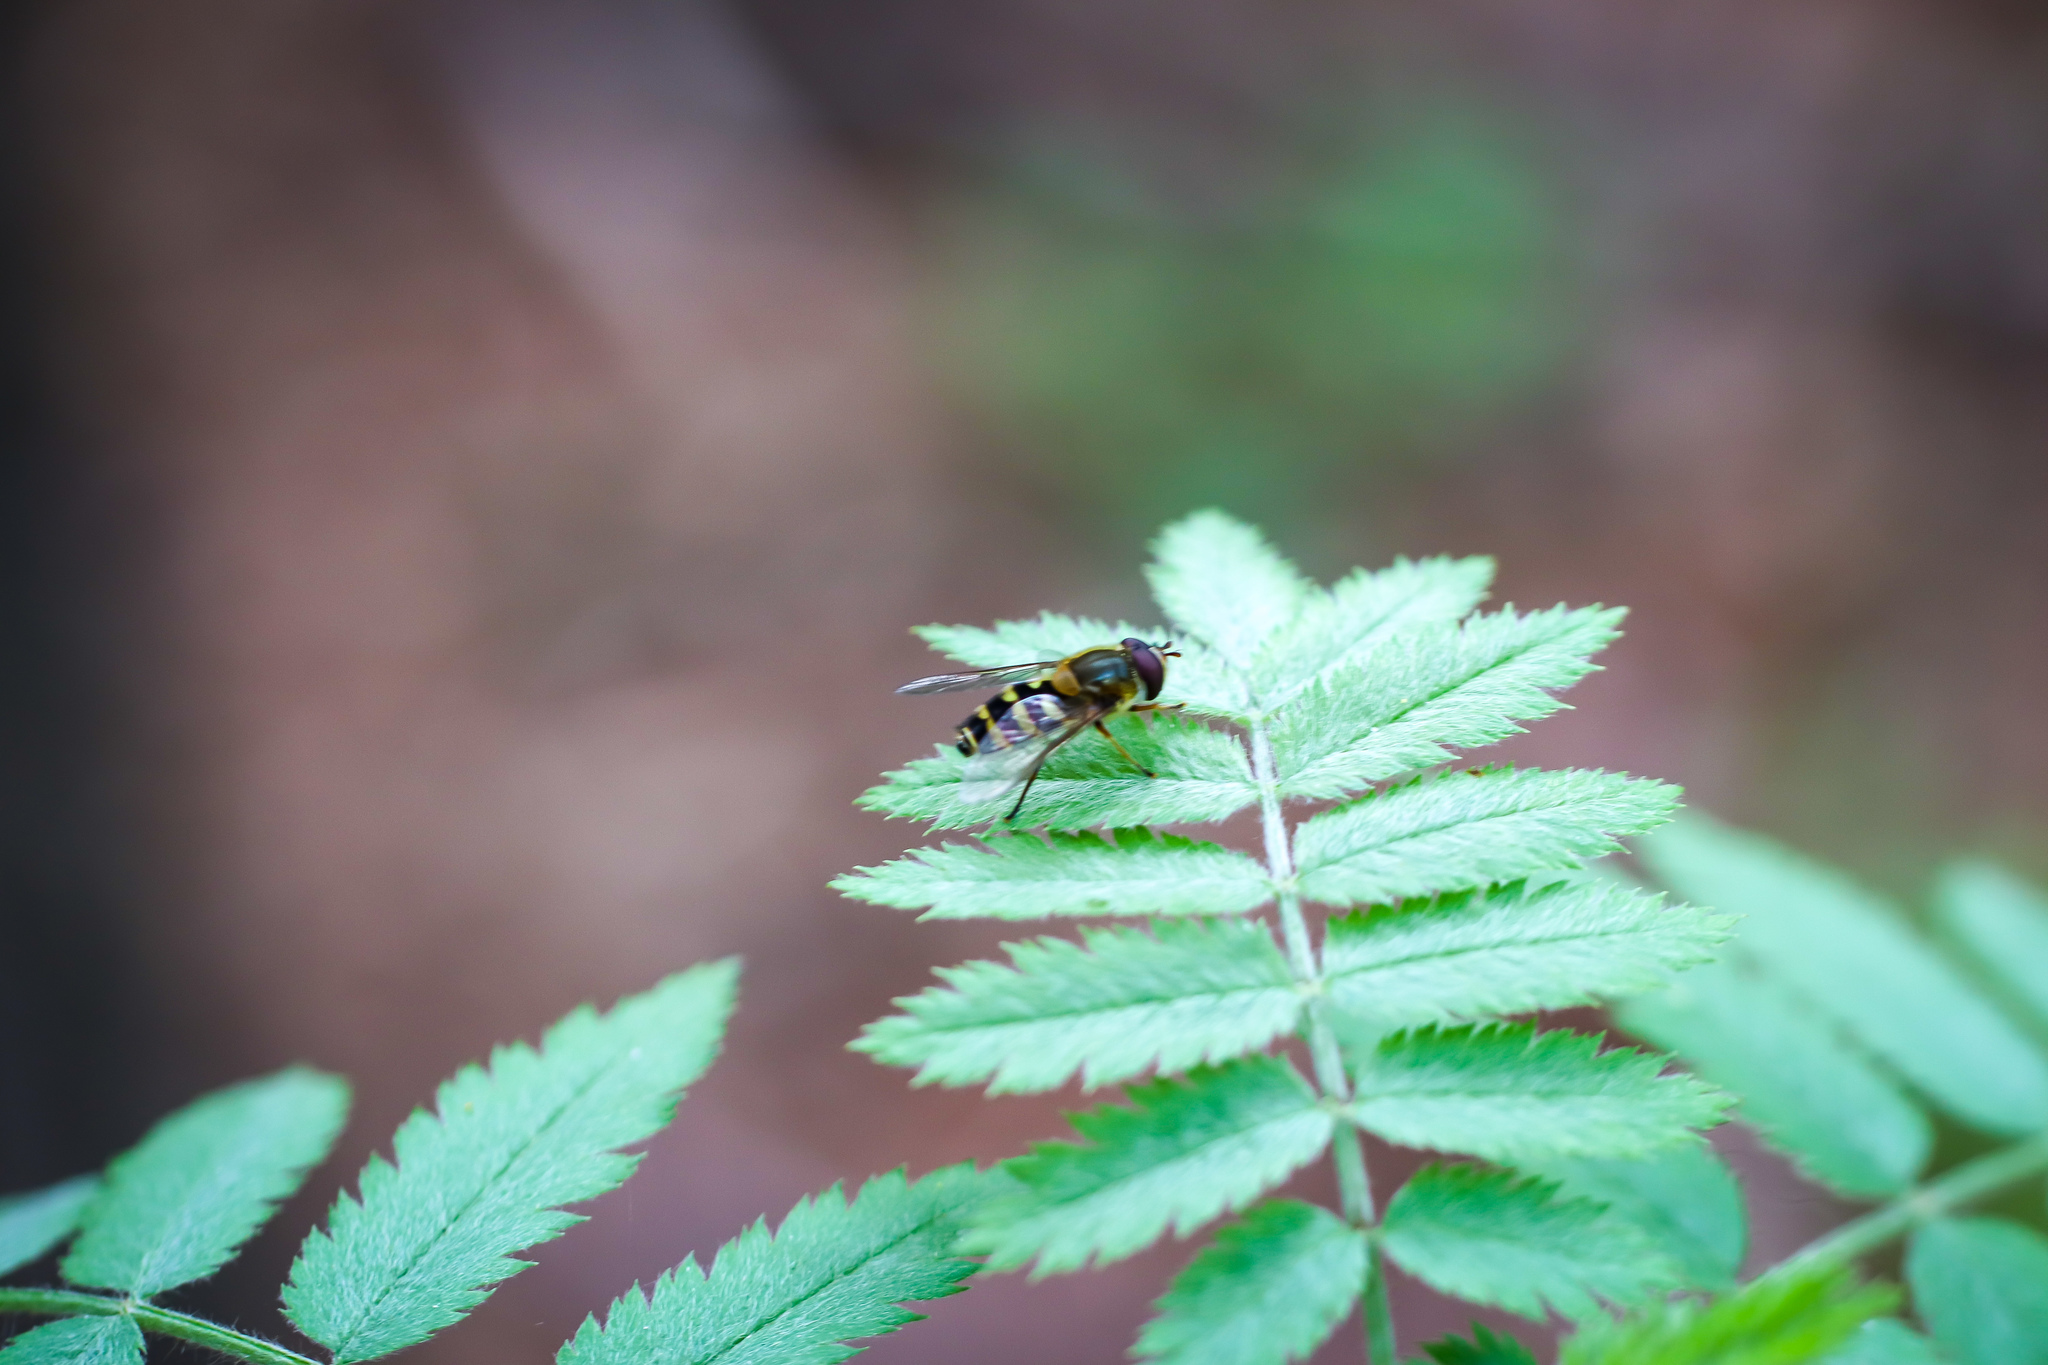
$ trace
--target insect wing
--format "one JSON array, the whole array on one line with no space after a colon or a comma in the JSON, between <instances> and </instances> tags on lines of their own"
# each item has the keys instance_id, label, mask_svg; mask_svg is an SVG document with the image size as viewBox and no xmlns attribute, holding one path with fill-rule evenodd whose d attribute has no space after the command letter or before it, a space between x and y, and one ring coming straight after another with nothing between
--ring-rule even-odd
<instances>
[{"instance_id":1,"label":"insect wing","mask_svg":"<svg viewBox=\"0 0 2048 1365\"><path fill-rule=\"evenodd\" d=\"M1028 780L1055 749L1080 733L1103 712L1098 706L1079 700L1064 701L1056 716L1044 709L1050 698L1026 697L1004 715L982 740L982 748L964 764L958 796L963 803L978 804L1002 799ZM1036 733L1019 735L1020 723L1036 726Z\"/></svg>"},{"instance_id":2,"label":"insect wing","mask_svg":"<svg viewBox=\"0 0 2048 1365\"><path fill-rule=\"evenodd\" d=\"M898 695L926 695L982 688L996 684L1026 679L1058 666L1058 659L1020 664L973 672L937 675L916 680L894 689Z\"/></svg>"}]
</instances>

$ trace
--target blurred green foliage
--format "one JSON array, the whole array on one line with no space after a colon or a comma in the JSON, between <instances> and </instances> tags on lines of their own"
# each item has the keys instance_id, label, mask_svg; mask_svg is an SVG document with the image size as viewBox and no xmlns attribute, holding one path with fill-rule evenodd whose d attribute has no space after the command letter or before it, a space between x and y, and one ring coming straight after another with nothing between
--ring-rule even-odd
<instances>
[{"instance_id":1,"label":"blurred green foliage","mask_svg":"<svg viewBox=\"0 0 2048 1365\"><path fill-rule=\"evenodd\" d=\"M1532 144L1474 105L1448 103L1405 110L1307 165L1253 179L1217 168L1197 190L1161 191L1162 168L1043 143L949 207L944 220L936 360L965 402L1031 462L1024 486L1055 497L1080 494L1119 528L1208 502L1291 522L1309 505L1361 485L1358 472L1398 470L1467 442L1553 376L1573 334L1560 196Z\"/></svg>"}]
</instances>

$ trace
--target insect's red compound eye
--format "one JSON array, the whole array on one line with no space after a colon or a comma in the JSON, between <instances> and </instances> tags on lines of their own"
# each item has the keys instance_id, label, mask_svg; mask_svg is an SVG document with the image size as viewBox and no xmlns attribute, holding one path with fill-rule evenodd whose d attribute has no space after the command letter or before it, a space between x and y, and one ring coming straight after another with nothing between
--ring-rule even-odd
<instances>
[{"instance_id":1,"label":"insect's red compound eye","mask_svg":"<svg viewBox=\"0 0 2048 1365\"><path fill-rule=\"evenodd\" d=\"M1133 638L1127 638L1120 642L1129 650L1133 666L1145 689L1146 701L1156 699L1162 689L1165 675L1165 664L1157 650L1147 642Z\"/></svg>"}]
</instances>

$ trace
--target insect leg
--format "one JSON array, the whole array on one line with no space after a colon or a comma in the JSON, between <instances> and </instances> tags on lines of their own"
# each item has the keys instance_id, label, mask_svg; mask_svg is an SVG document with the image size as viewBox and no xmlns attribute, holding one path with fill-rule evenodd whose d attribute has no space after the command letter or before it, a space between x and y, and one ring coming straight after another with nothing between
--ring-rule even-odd
<instances>
[{"instance_id":1,"label":"insect leg","mask_svg":"<svg viewBox=\"0 0 2048 1365\"><path fill-rule=\"evenodd\" d=\"M1179 703L1144 703L1133 706L1127 709L1133 713L1178 711L1184 709L1186 702Z\"/></svg>"},{"instance_id":2,"label":"insect leg","mask_svg":"<svg viewBox=\"0 0 2048 1365\"><path fill-rule=\"evenodd\" d=\"M1005 823L1014 822L1023 804L1052 750L1048 748L1032 765L1016 801L1004 819Z\"/></svg>"},{"instance_id":3,"label":"insect leg","mask_svg":"<svg viewBox=\"0 0 2048 1365\"><path fill-rule=\"evenodd\" d=\"M1157 774L1143 766L1122 746L1101 721L1097 720L1093 725L1116 749L1122 756L1148 778L1155 778Z\"/></svg>"}]
</instances>

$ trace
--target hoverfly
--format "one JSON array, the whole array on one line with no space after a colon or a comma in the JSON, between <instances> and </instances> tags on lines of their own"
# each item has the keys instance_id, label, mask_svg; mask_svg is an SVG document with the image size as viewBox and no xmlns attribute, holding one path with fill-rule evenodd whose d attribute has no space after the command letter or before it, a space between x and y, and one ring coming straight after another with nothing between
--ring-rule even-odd
<instances>
[{"instance_id":1,"label":"hoverfly","mask_svg":"<svg viewBox=\"0 0 2048 1365\"><path fill-rule=\"evenodd\" d=\"M896 689L899 694L936 694L1007 682L1012 684L980 707L957 727L957 749L969 759L963 771L960 798L971 803L994 799L1021 782L1023 787L1004 821L1014 820L1039 772L1052 753L1092 725L1139 771L1154 778L1113 736L1103 722L1122 713L1180 709L1155 702L1165 681L1165 659L1181 657L1169 644L1155 645L1129 636L1116 645L1090 648L1057 660L1031 662L993 669L921 678Z\"/></svg>"}]
</instances>

